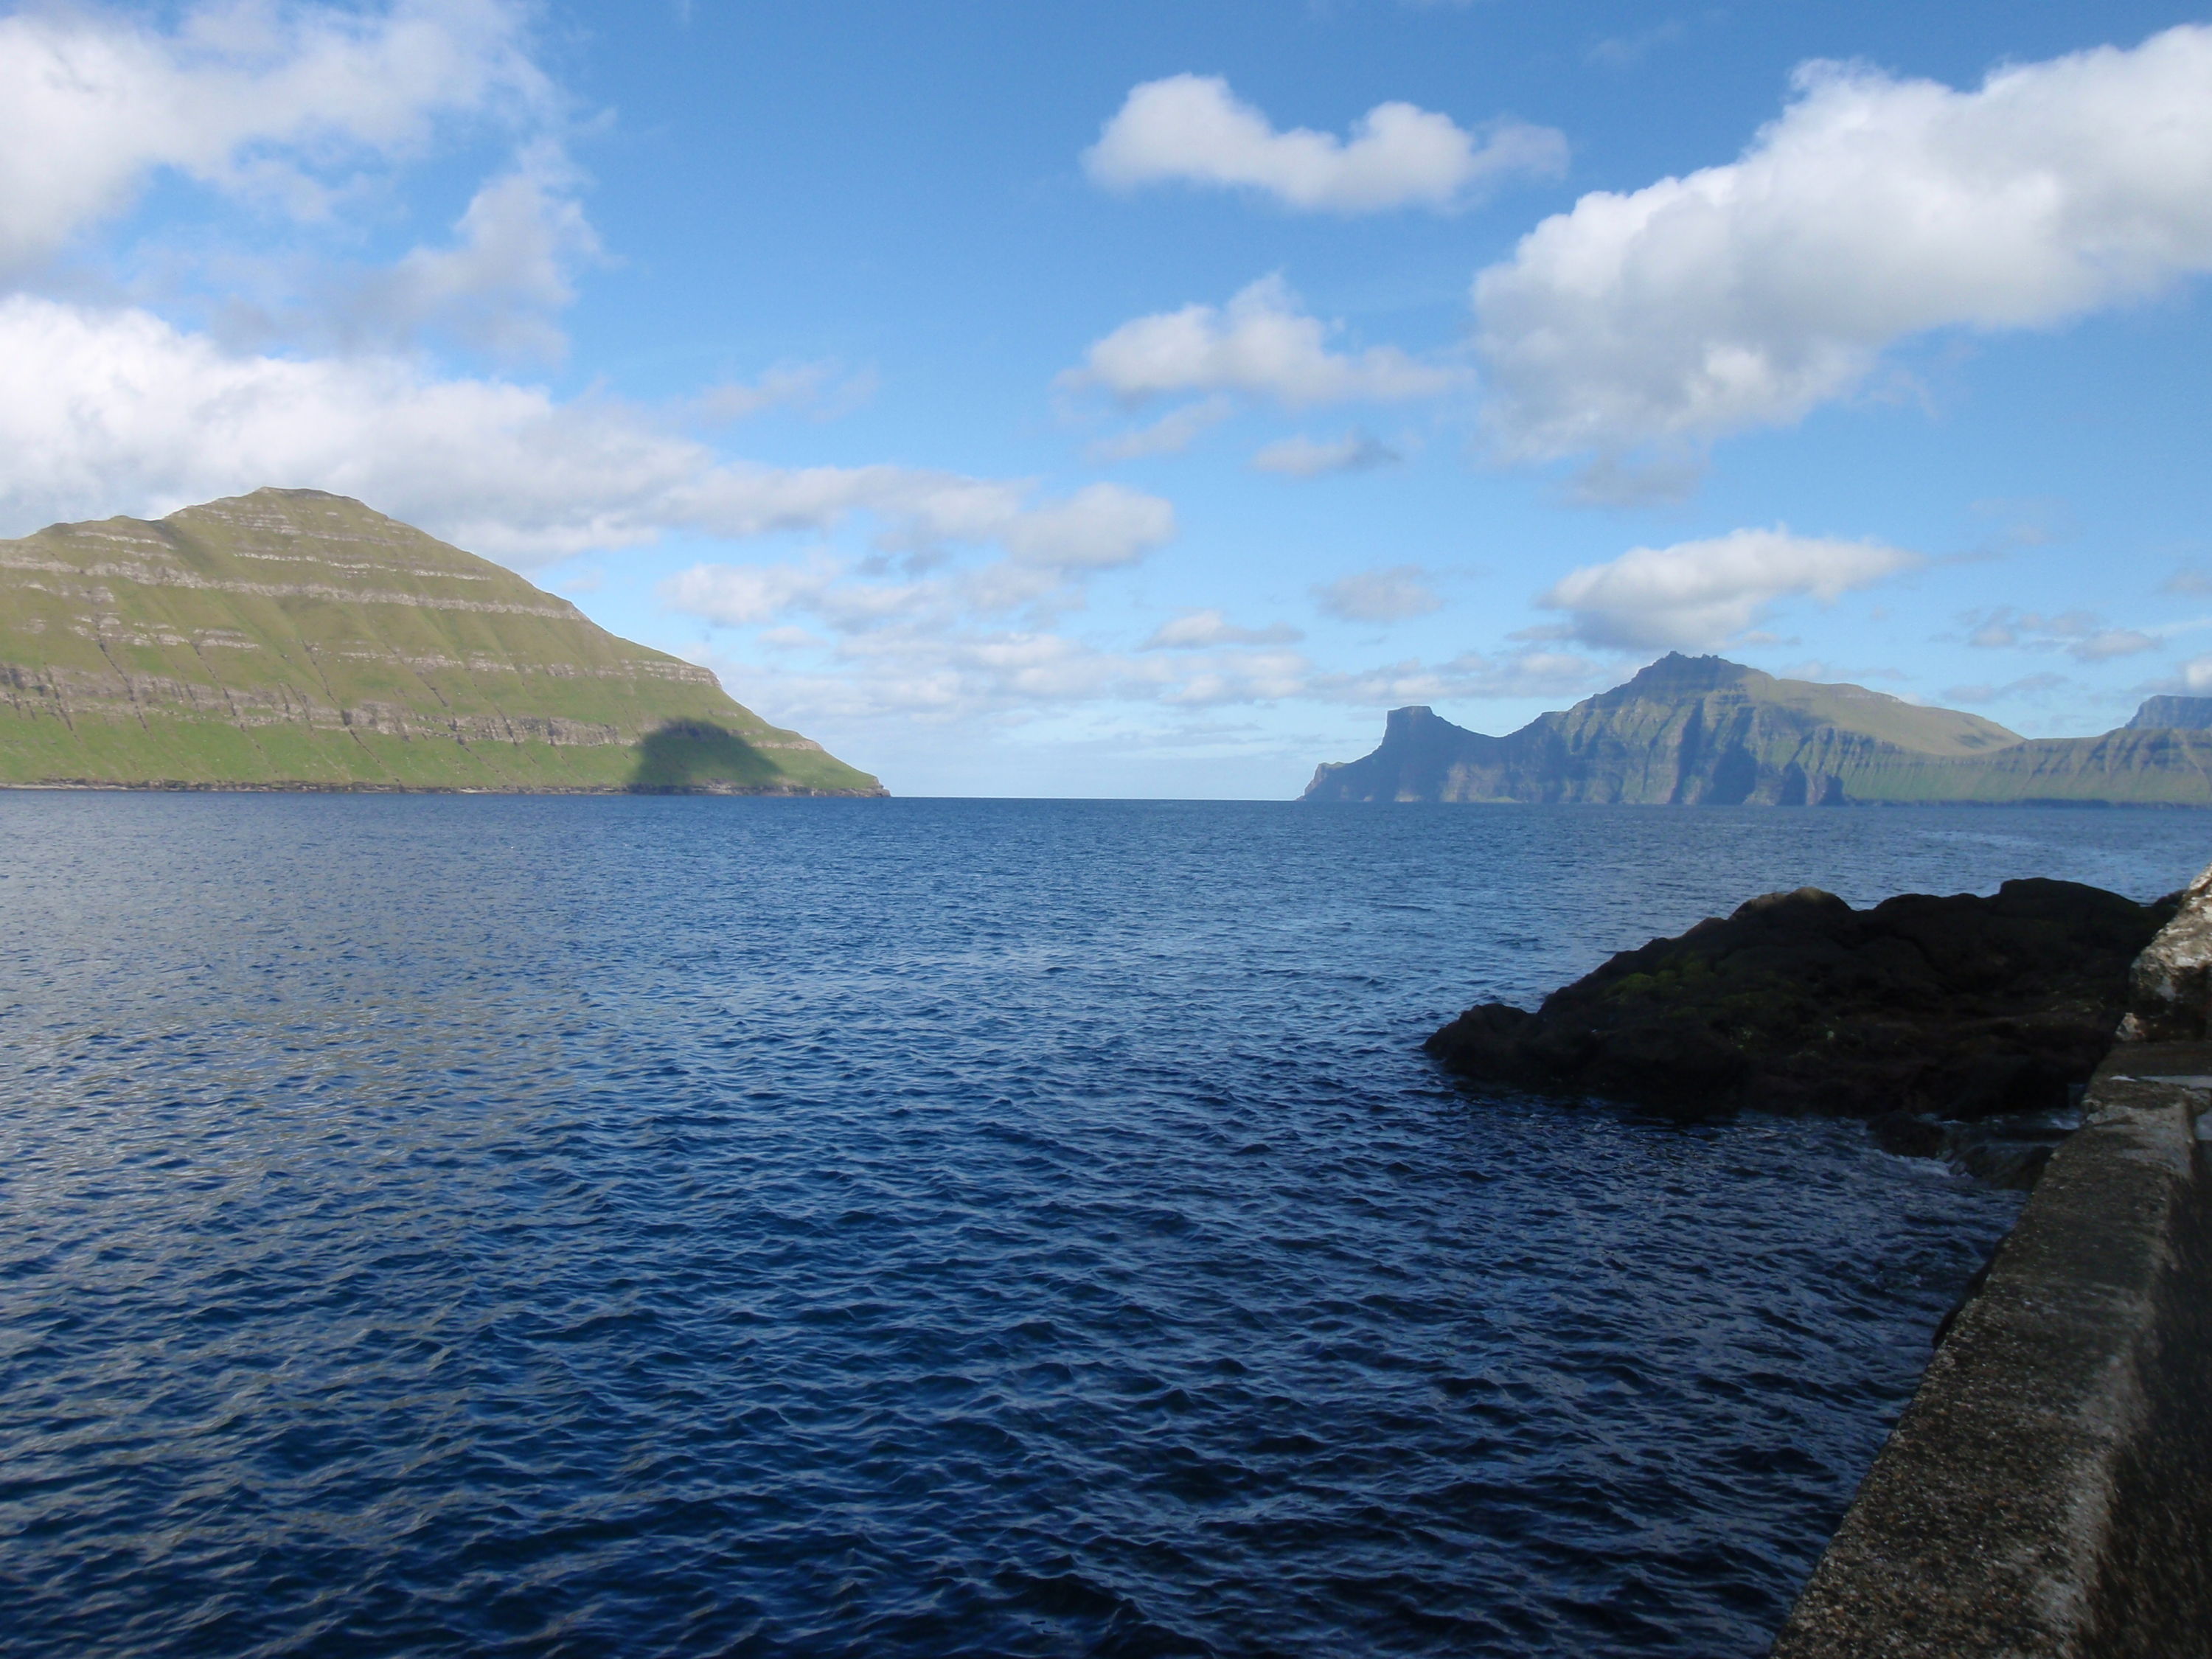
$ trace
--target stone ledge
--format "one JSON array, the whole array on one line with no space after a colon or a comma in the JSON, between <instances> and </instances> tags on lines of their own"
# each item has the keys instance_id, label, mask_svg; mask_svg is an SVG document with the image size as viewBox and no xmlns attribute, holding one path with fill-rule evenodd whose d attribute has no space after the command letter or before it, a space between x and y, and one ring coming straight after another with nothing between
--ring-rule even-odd
<instances>
[{"instance_id":1,"label":"stone ledge","mask_svg":"<svg viewBox=\"0 0 2212 1659\"><path fill-rule=\"evenodd\" d=\"M2089 1086L2085 1126L2057 1152L1977 1294L1960 1310L1915 1397L1863 1484L1773 1649L1777 1659L1872 1659L1872 1656L2152 1656L2203 1650L2212 1620L2212 1311L2203 1306L2212 1260L2212 1190L2196 1121L2212 1104L2212 1044L2133 1042L2117 1047Z\"/></svg>"}]
</instances>

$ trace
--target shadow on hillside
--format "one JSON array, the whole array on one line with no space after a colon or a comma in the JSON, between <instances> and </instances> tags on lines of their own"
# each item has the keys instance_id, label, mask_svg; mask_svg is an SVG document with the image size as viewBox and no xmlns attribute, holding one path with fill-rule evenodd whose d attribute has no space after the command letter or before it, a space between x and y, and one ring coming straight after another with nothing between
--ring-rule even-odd
<instances>
[{"instance_id":1,"label":"shadow on hillside","mask_svg":"<svg viewBox=\"0 0 2212 1659\"><path fill-rule=\"evenodd\" d=\"M705 720L671 721L647 735L636 746L636 763L626 787L633 793L678 793L774 788L784 781L781 768L771 759L728 730Z\"/></svg>"}]
</instances>

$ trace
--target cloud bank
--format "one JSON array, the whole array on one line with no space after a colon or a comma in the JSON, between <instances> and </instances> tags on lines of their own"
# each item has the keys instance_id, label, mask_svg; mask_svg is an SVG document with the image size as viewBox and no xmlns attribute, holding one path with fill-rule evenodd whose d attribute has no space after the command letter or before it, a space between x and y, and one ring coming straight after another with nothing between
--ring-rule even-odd
<instances>
[{"instance_id":1,"label":"cloud bank","mask_svg":"<svg viewBox=\"0 0 2212 1659\"><path fill-rule=\"evenodd\" d=\"M0 18L0 270L25 267L61 250L82 229L127 210L148 174L166 169L214 189L312 219L326 214L348 167L422 150L442 119L505 107L543 111L555 100L550 85L526 53L522 9L498 0L401 0L379 13L299 4L204 3L187 9L176 30L166 33L106 10L33 9Z\"/></svg>"},{"instance_id":2,"label":"cloud bank","mask_svg":"<svg viewBox=\"0 0 2212 1659\"><path fill-rule=\"evenodd\" d=\"M561 403L543 389L490 379L441 377L412 356L380 355L301 358L232 352L140 309L100 311L30 295L0 299L0 514L20 532L72 514L112 513L125 501L153 512L270 483L305 483L359 497L463 545L526 568L594 549L637 545L677 528L736 538L830 528L866 514L892 549L995 541L1011 556L1010 586L1036 585L1043 572L1109 568L1130 562L1174 533L1169 503L1113 484L1095 484L1060 501L1038 500L1033 485L894 465L782 468L727 460L630 405L603 398Z\"/></svg>"}]
</instances>

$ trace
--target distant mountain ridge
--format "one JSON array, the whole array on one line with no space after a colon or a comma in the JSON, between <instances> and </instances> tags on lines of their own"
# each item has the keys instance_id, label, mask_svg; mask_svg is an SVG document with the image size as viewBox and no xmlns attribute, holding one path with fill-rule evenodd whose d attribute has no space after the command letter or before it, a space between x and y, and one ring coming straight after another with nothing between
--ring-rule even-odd
<instances>
[{"instance_id":1,"label":"distant mountain ridge","mask_svg":"<svg viewBox=\"0 0 2212 1659\"><path fill-rule=\"evenodd\" d=\"M1669 805L2031 804L2212 805L2212 699L2152 698L2128 726L2092 738L2029 739L1975 714L1917 705L1859 686L1784 680L1719 658L1668 654L1619 686L1499 738L1465 730L1418 706L1391 711L1382 745L1361 760L1320 766L1303 799L1349 802L1540 802Z\"/></svg>"},{"instance_id":2,"label":"distant mountain ridge","mask_svg":"<svg viewBox=\"0 0 2212 1659\"><path fill-rule=\"evenodd\" d=\"M58 526L0 544L0 784L880 795L881 785L797 733L773 727L726 696L708 670L615 636L519 575L343 497L313 490L264 489L145 521L126 518Z\"/></svg>"},{"instance_id":3,"label":"distant mountain ridge","mask_svg":"<svg viewBox=\"0 0 2212 1659\"><path fill-rule=\"evenodd\" d=\"M2197 730L2212 728L2212 697L2175 696L2155 696L2146 700L2123 729L2150 728Z\"/></svg>"}]
</instances>

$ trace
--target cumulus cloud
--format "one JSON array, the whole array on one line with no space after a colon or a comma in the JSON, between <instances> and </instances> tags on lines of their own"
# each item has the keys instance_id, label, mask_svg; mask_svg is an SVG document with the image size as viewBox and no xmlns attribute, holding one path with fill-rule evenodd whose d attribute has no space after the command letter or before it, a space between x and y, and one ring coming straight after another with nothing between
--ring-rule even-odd
<instances>
[{"instance_id":1,"label":"cumulus cloud","mask_svg":"<svg viewBox=\"0 0 2212 1659\"><path fill-rule=\"evenodd\" d=\"M167 33L108 9L42 8L0 17L0 269L23 267L63 249L79 231L128 207L149 174L164 170L310 218L329 210L334 174L362 161L410 153L423 147L441 118L507 106L546 106L552 89L525 52L523 8L503 0L404 0L373 10L262 0L202 0Z\"/></svg>"},{"instance_id":2,"label":"cumulus cloud","mask_svg":"<svg viewBox=\"0 0 2212 1659\"><path fill-rule=\"evenodd\" d=\"M1313 589L1317 605L1324 613L1341 620L1365 623L1391 623L1441 610L1443 601L1430 584L1429 574L1419 565L1407 564L1357 573Z\"/></svg>"},{"instance_id":3,"label":"cumulus cloud","mask_svg":"<svg viewBox=\"0 0 2212 1659\"><path fill-rule=\"evenodd\" d=\"M1947 325L1997 330L2044 326L2157 292L2183 276L2212 269L2212 27L2184 25L2129 50L2106 47L1992 72L1976 90L1895 78L1863 65L1815 62L1796 72L1795 100L1737 161L1626 193L1595 191L1524 236L1511 259L1480 272L1473 289L1478 349L1490 369L1489 427L1502 453L1533 459L1674 440L1700 442L1739 428L1787 423L1856 387L1893 341Z\"/></svg>"},{"instance_id":4,"label":"cumulus cloud","mask_svg":"<svg viewBox=\"0 0 2212 1659\"><path fill-rule=\"evenodd\" d=\"M1925 563L1920 556L1878 543L1802 538L1778 528L1737 530L1722 537L1655 549L1639 546L1610 562L1573 570L1537 599L1540 607L1568 613L1567 634L1589 644L1621 649L1711 649L1753 628L1773 603L1786 597L1808 595L1831 605L1843 594Z\"/></svg>"},{"instance_id":5,"label":"cumulus cloud","mask_svg":"<svg viewBox=\"0 0 2212 1659\"><path fill-rule=\"evenodd\" d=\"M1056 569L1102 570L1130 564L1171 538L1175 529L1174 512L1168 501L1114 483L1088 484L1067 499L1012 513L995 521L990 529L1016 558Z\"/></svg>"},{"instance_id":6,"label":"cumulus cloud","mask_svg":"<svg viewBox=\"0 0 2212 1659\"><path fill-rule=\"evenodd\" d=\"M1299 630L1279 623L1255 630L1230 624L1224 612L1217 608L1183 611L1158 627L1141 648L1188 650L1228 645L1272 645L1295 642L1304 637Z\"/></svg>"},{"instance_id":7,"label":"cumulus cloud","mask_svg":"<svg viewBox=\"0 0 2212 1659\"><path fill-rule=\"evenodd\" d=\"M1404 457L1365 432L1354 429L1334 440L1316 440L1299 434L1264 446L1253 458L1253 465L1260 471L1302 478L1311 478L1334 474L1369 471L1399 463Z\"/></svg>"},{"instance_id":8,"label":"cumulus cloud","mask_svg":"<svg viewBox=\"0 0 2212 1659\"><path fill-rule=\"evenodd\" d=\"M1394 347L1376 347L1356 353L1331 352L1327 344L1331 328L1308 313L1279 275L1249 284L1222 307L1199 303L1133 319L1091 345L1082 368L1064 373L1060 383L1073 388L1098 387L1131 403L1158 396L1200 392L1235 392L1296 408L1347 401L1396 401L1436 396L1463 382L1464 375L1455 368L1421 362Z\"/></svg>"},{"instance_id":9,"label":"cumulus cloud","mask_svg":"<svg viewBox=\"0 0 2212 1659\"><path fill-rule=\"evenodd\" d=\"M1449 118L1399 100L1378 105L1354 124L1349 141L1305 128L1278 132L1264 112L1237 98L1223 78L1182 74L1138 85L1082 160L1093 180L1117 190L1171 181L1256 191L1291 209L1353 214L1410 206L1449 210L1467 204L1494 183L1516 173L1552 176L1565 171L1568 144L1559 131L1510 119L1495 120L1474 132L1461 128Z\"/></svg>"},{"instance_id":10,"label":"cumulus cloud","mask_svg":"<svg viewBox=\"0 0 2212 1659\"><path fill-rule=\"evenodd\" d=\"M2137 654L2157 648L2161 641L2154 634L2111 625L2094 613L2080 610L2046 615L2002 605L1966 614L1969 645L1984 648L2021 648L2063 652L2078 660L2094 662Z\"/></svg>"},{"instance_id":11,"label":"cumulus cloud","mask_svg":"<svg viewBox=\"0 0 2212 1659\"><path fill-rule=\"evenodd\" d=\"M139 309L102 311L21 295L0 301L0 516L20 532L71 514L156 511L277 481L352 495L470 548L524 567L592 550L635 545L680 528L734 538L834 527L865 514L895 550L995 541L1036 581L1132 562L1174 533L1169 503L1113 484L1095 485L1062 501L1039 501L1031 485L895 465L787 468L726 460L630 406L603 398L560 403L544 389L483 378L439 378L416 358L380 354L304 359L231 352Z\"/></svg>"}]
</instances>

